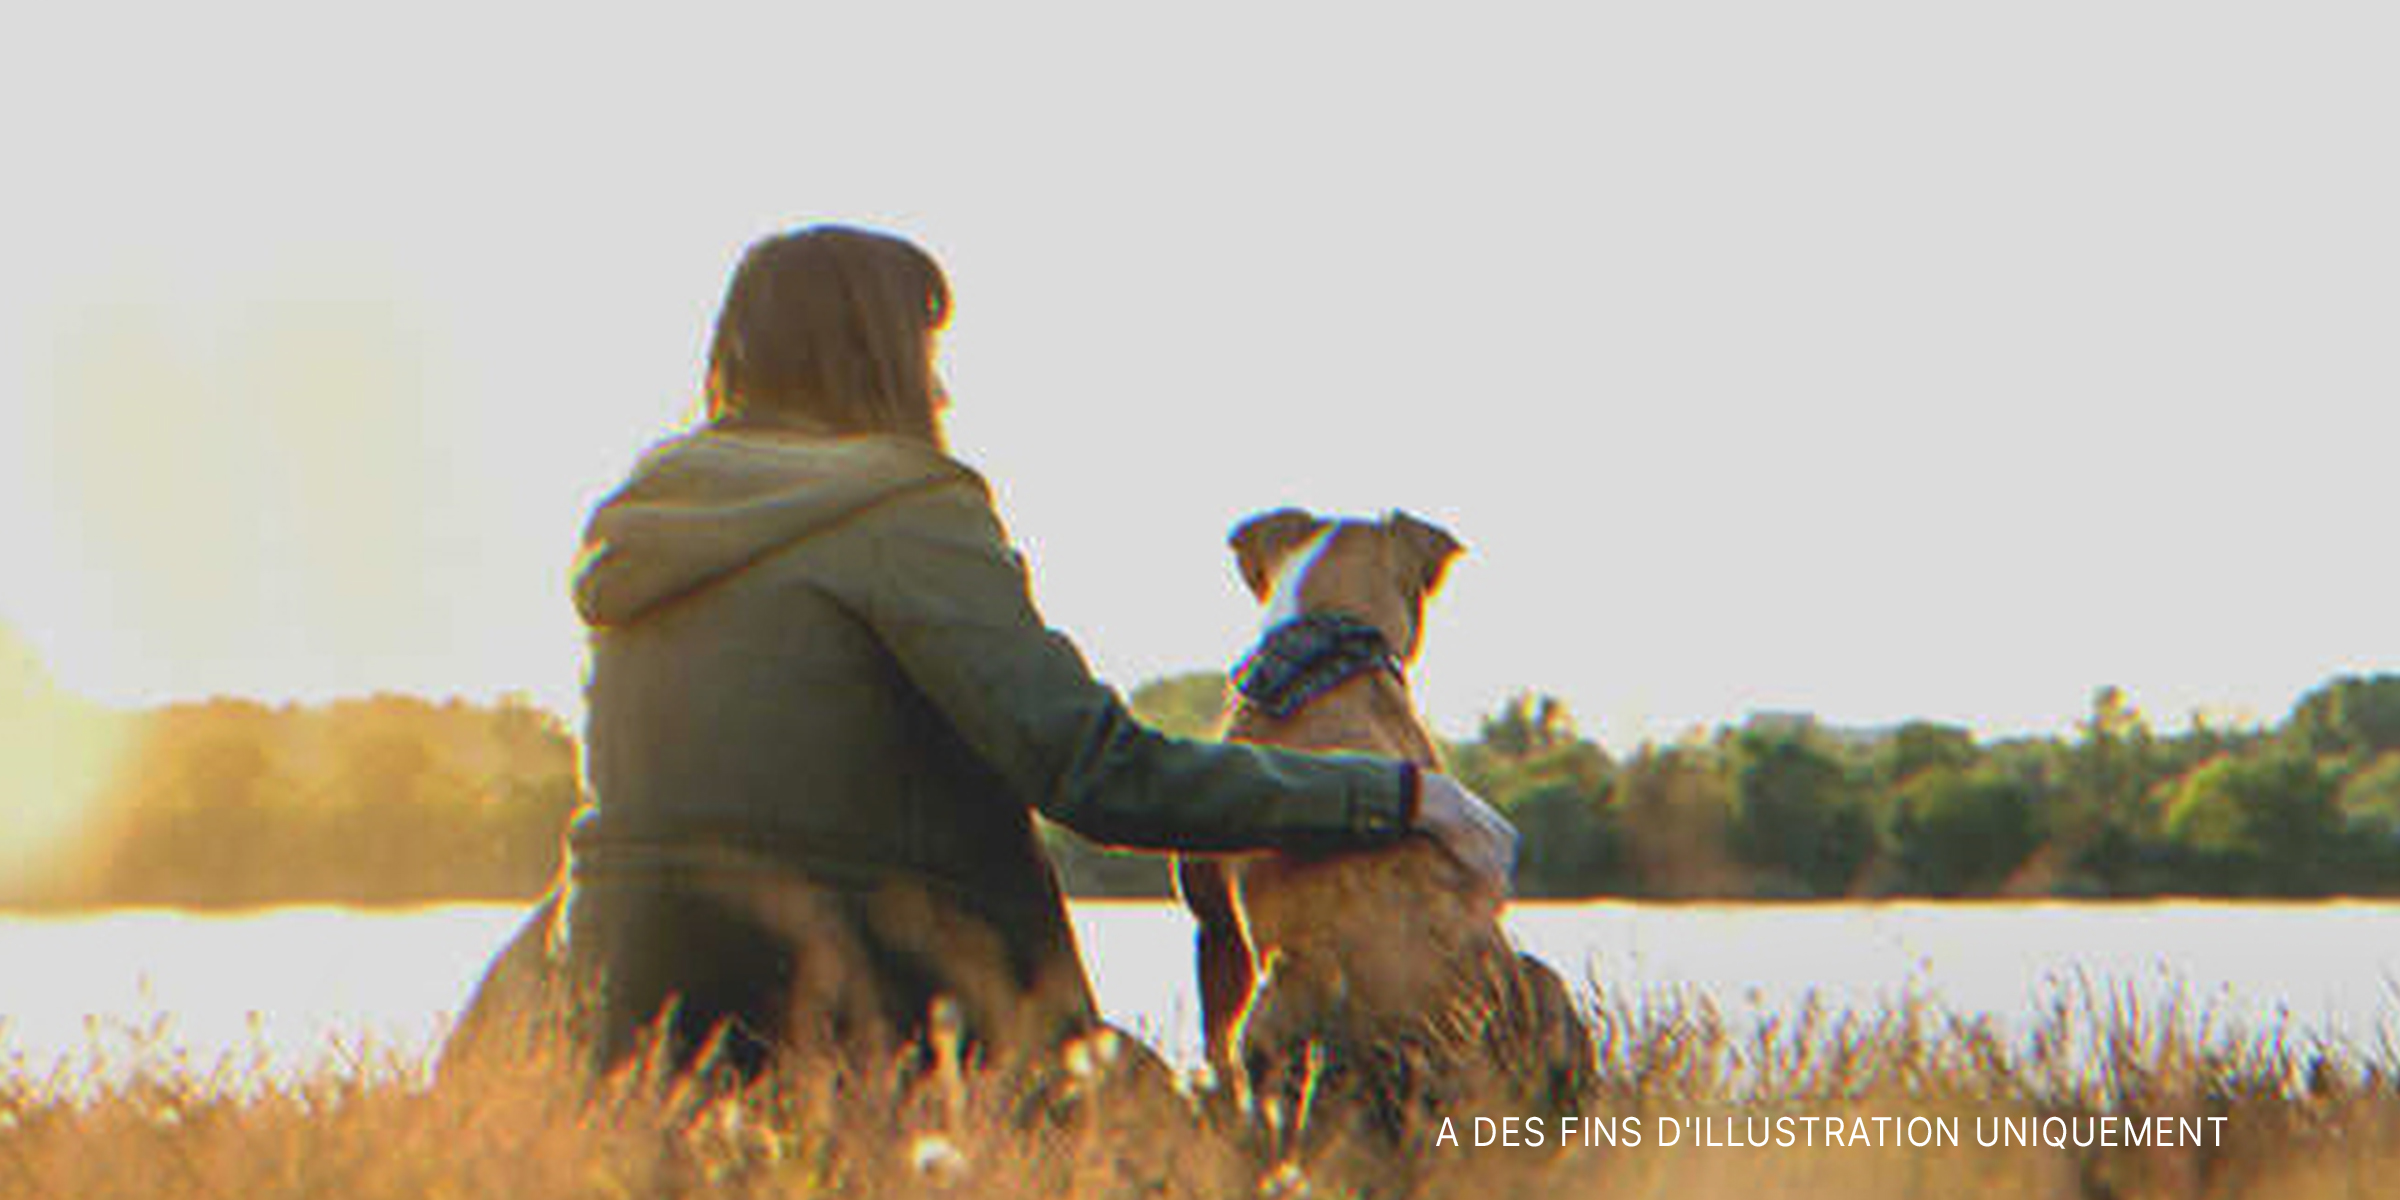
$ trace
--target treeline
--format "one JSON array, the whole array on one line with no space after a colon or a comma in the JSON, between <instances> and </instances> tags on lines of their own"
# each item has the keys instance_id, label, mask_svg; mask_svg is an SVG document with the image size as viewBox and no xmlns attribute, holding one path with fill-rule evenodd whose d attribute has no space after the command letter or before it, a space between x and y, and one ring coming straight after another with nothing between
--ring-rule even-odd
<instances>
[{"instance_id":1,"label":"treeline","mask_svg":"<svg viewBox=\"0 0 2400 1200\"><path fill-rule=\"evenodd\" d=\"M1765 717L1618 757L1580 731L1559 701L1529 693L1484 721L1474 738L1445 747L1450 769L1512 816L1524 836L1517 885L1522 897L1758 898L2263 896L2400 895L2400 675L2338 678L2305 695L2278 725L2157 730L2115 689L2100 689L2072 736L1983 742L1961 728L1921 722L1868 732L1830 728L1802 715ZM11 754L38 757L57 729L98 719L113 723L114 765L74 800L71 822L45 831L39 856L1 859L0 902L22 906L130 905L233 906L304 902L376 904L533 897L552 881L577 793L575 741L557 718L521 700L484 705L389 696L283 708L225 699L128 715L57 717L69 699L22 688L0 698ZM1044 831L1071 893L1088 896L1168 895L1164 858L1103 852L1052 826ZM1222 675L1193 674L1150 683L1130 698L1145 719L1172 732L1206 734L1223 702ZM20 837L51 797L8 796ZM46 776L17 770L17 788Z\"/></svg>"},{"instance_id":2,"label":"treeline","mask_svg":"<svg viewBox=\"0 0 2400 1200\"><path fill-rule=\"evenodd\" d=\"M1523 695L1483 723L1475 739L1446 747L1450 769L1513 818L1523 835L1517 892L1527 898L1626 897L1756 899L1954 897L2330 896L2400 894L2400 674L2337 678L2303 696L2283 722L2267 727L2219 727L2196 719L2184 732L2161 733L2116 688L2100 688L2072 736L1982 742L1962 728L1919 721L1873 732L1831 729L1805 716L1763 716L1673 745L1643 745L1621 760L1578 731L1564 706L1549 697ZM1103 853L1058 835L1071 886L1086 893L1162 895L1166 879L1154 862ZM1222 678L1197 674L1155 684L1134 694L1135 707L1168 728L1197 731L1213 722Z\"/></svg>"},{"instance_id":3,"label":"treeline","mask_svg":"<svg viewBox=\"0 0 2400 1200\"><path fill-rule=\"evenodd\" d=\"M547 886L559 866L562 832L577 799L575 744L557 719L523 701L486 705L378 696L311 706L272 707L224 698L106 718L118 723L116 762L92 794L76 798L74 820L21 878L0 882L0 900L26 906L163 905L205 907L303 903L395 904L533 896Z\"/></svg>"}]
</instances>

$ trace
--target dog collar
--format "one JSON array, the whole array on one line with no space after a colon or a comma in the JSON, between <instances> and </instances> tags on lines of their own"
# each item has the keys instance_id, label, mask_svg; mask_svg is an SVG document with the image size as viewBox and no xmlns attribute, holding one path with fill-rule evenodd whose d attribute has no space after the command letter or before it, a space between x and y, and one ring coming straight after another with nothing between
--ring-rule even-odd
<instances>
[{"instance_id":1,"label":"dog collar","mask_svg":"<svg viewBox=\"0 0 2400 1200\"><path fill-rule=\"evenodd\" d=\"M1235 668L1231 680L1242 699L1274 718L1284 720L1322 694L1364 672L1381 669L1404 679L1404 668L1379 629L1362 619L1335 612L1311 612L1273 626Z\"/></svg>"}]
</instances>

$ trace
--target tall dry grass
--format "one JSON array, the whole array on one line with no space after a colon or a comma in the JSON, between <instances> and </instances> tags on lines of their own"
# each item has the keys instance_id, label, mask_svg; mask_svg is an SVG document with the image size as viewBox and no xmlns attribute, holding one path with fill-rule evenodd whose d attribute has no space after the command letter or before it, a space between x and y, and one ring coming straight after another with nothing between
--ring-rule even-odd
<instances>
[{"instance_id":1,"label":"tall dry grass","mask_svg":"<svg viewBox=\"0 0 2400 1200\"><path fill-rule=\"evenodd\" d=\"M1706 999L1597 1005L1590 1015L1602 1084L1585 1118L1639 1145L1561 1145L1553 1124L1542 1147L1475 1146L1475 1119L1522 1115L1470 1105L1428 1117L1395 1145L1338 1134L1338 1116L1244 1097L1161 1068L1134 1044L1104 1033L1024 1072L982 1072L947 1055L916 1071L851 1072L795 1066L748 1087L710 1089L639 1068L595 1082L555 1037L437 1080L428 1062L358 1050L297 1078L254 1064L196 1069L174 1055L164 1026L140 1031L125 1062L101 1055L49 1075L0 1066L0 1197L52 1200L452 1197L1055 1197L1544 1196L1577 1197L1795 1197L2318 1198L2400 1195L2400 1094L2388 1050L2346 1053L2269 1030L2221 1030L2181 1002L2152 1008L2089 990L2047 1013L2033 1037L2017 1041L1915 1004L1863 1016L1815 1009L1781 1023L1737 1029ZM2219 1146L1979 1146L1978 1122L2055 1119L2072 1140L2099 1117L2221 1119ZM1876 1117L1956 1121L1960 1145L1775 1145L1779 1119L1872 1122ZM1461 1144L1437 1141L1446 1115Z\"/></svg>"}]
</instances>

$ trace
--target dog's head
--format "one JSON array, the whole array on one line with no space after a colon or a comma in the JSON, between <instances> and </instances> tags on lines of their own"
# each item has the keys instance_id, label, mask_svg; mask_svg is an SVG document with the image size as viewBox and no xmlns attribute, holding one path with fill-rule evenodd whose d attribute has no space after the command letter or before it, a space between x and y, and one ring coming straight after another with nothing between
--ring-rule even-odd
<instances>
[{"instance_id":1,"label":"dog's head","mask_svg":"<svg viewBox=\"0 0 2400 1200\"><path fill-rule=\"evenodd\" d=\"M1228 539L1244 581L1268 609L1269 626L1310 612L1327 611L1346 614L1373 623L1404 662L1418 653L1424 603L1439 586L1449 563L1463 548L1446 530L1397 509L1378 521L1324 518L1293 507L1259 514L1239 524Z\"/></svg>"}]
</instances>

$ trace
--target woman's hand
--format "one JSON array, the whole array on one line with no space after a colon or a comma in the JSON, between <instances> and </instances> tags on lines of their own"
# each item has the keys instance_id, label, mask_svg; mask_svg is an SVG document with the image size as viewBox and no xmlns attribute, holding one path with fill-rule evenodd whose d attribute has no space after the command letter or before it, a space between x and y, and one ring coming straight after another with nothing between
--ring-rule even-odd
<instances>
[{"instance_id":1,"label":"woman's hand","mask_svg":"<svg viewBox=\"0 0 2400 1200\"><path fill-rule=\"evenodd\" d=\"M1484 885L1504 895L1508 892L1520 835L1508 821L1476 795L1447 774L1429 771L1421 774L1415 829L1428 835Z\"/></svg>"}]
</instances>

